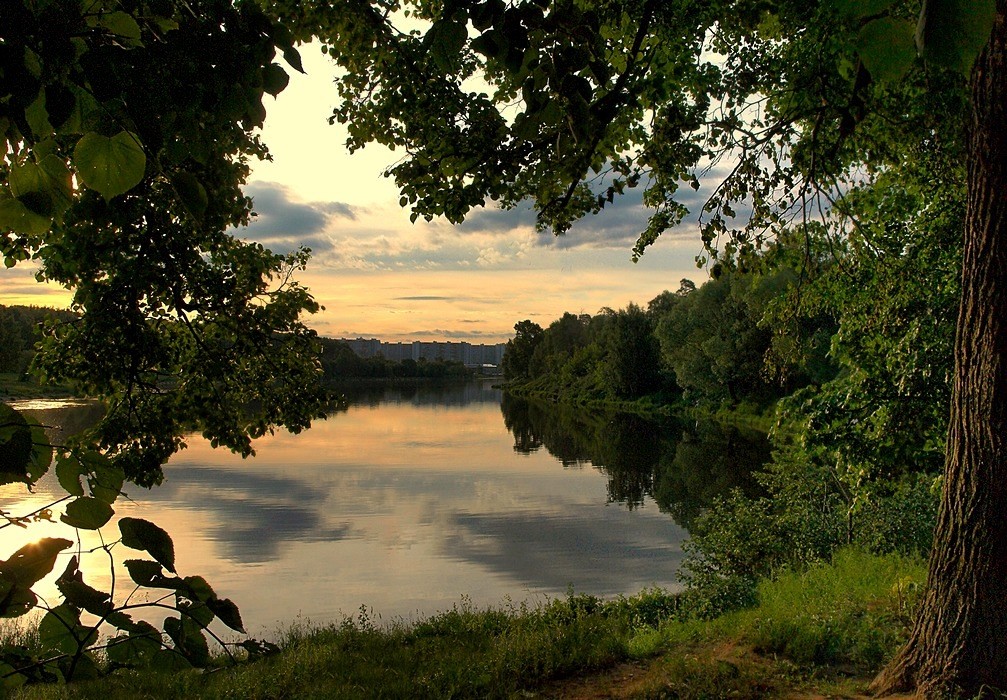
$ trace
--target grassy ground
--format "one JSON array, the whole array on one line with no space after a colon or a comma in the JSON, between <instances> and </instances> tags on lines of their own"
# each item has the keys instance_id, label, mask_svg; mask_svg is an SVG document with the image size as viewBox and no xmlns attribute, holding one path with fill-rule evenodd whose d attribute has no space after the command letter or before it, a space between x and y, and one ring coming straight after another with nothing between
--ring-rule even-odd
<instances>
[{"instance_id":1,"label":"grassy ground","mask_svg":"<svg viewBox=\"0 0 1007 700\"><path fill-rule=\"evenodd\" d=\"M167 675L119 670L101 680L64 686L32 686L19 691L20 698L354 698L668 698L855 697L905 637L916 595L925 573L921 561L891 556L879 558L847 550L830 565L783 575L760 586L760 606L707 621L676 621L674 597L656 590L609 602L575 594L535 609L474 610L464 604L421 623L379 629L364 615L327 629L290 628L280 635L281 654L214 672Z\"/></svg>"},{"instance_id":2,"label":"grassy ground","mask_svg":"<svg viewBox=\"0 0 1007 700\"><path fill-rule=\"evenodd\" d=\"M32 377L14 373L0 373L0 400L9 399L40 398L63 398L72 396L69 387L54 385L41 385Z\"/></svg>"}]
</instances>

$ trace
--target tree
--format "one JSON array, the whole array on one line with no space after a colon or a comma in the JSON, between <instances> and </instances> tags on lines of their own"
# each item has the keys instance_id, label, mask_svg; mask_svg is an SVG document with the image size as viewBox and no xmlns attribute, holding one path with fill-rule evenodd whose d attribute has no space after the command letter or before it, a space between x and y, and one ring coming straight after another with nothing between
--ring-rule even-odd
<instances>
[{"instance_id":1,"label":"tree","mask_svg":"<svg viewBox=\"0 0 1007 700\"><path fill-rule=\"evenodd\" d=\"M630 304L627 308L616 312L605 328L603 335L605 358L606 385L617 397L630 399L655 392L661 388L660 358L659 349L651 318L638 305Z\"/></svg>"},{"instance_id":2,"label":"tree","mask_svg":"<svg viewBox=\"0 0 1007 700\"><path fill-rule=\"evenodd\" d=\"M505 378L511 379L527 378L533 354L542 340L543 330L539 325L529 320L525 320L515 324L515 337L507 342L502 362L502 368Z\"/></svg>"},{"instance_id":3,"label":"tree","mask_svg":"<svg viewBox=\"0 0 1007 700\"><path fill-rule=\"evenodd\" d=\"M878 0L660 2L656 0L554 1L457 0L411 6L427 28L399 33L388 15L373 11L363 24L325 15L323 3L283 3L286 19L321 36L347 72L338 87L344 100L333 117L351 126L351 148L373 140L404 149L409 156L390 169L415 217L444 215L455 222L490 199L510 206L526 198L535 202L540 226L564 233L581 215L599 212L627 188L643 185L653 214L634 251L637 256L688 212L677 192L683 183L699 188L710 163L731 162L729 175L715 183L701 215L701 229L714 270L745 265L782 229L818 214L834 236L853 223L843 217L843 195L878 178L906 147L947 154L944 121L963 134L968 122L968 188L962 294L943 498L925 604L910 643L876 685L881 692L912 687L925 694L975 694L984 683L1007 688L1007 641L1003 636L1007 525L1000 515L1007 506L1005 484L1007 413L1001 390L1007 385L1004 257L1005 203L996 195L1007 187L1004 152L1007 13L1006 0L926 0L922 14L915 3ZM339 47L363 33L371 36L367 54L340 55ZM492 94L463 87L477 72L487 80ZM916 33L928 71L920 70L912 35ZM962 107L971 100L971 117L962 120ZM971 98L961 75L971 74Z\"/></svg>"},{"instance_id":4,"label":"tree","mask_svg":"<svg viewBox=\"0 0 1007 700\"><path fill-rule=\"evenodd\" d=\"M291 275L307 261L306 250L282 256L233 237L231 228L248 223L252 203L239 190L249 171L247 160L269 155L253 132L264 120L263 97L282 91L288 77L273 58L278 50L295 69L301 66L288 31L267 17L255 2L147 0L14 0L0 8L0 133L5 147L0 169L0 250L8 267L33 258L40 264L39 277L73 290L73 319L50 323L35 367L48 379L73 381L82 392L107 398L107 413L91 437L133 481L146 486L161 480L161 464L182 445L181 434L196 428L215 443L250 455L252 439L279 425L298 431L319 414L321 397L314 336L300 318L319 307Z\"/></svg>"},{"instance_id":5,"label":"tree","mask_svg":"<svg viewBox=\"0 0 1007 700\"><path fill-rule=\"evenodd\" d=\"M214 443L251 455L252 439L281 426L297 432L321 414L323 397L315 336L301 318L319 307L291 275L306 264L307 250L281 256L232 235L251 216L251 201L241 193L250 159L269 156L254 131L264 120L263 97L283 90L288 75L273 59L278 51L295 70L301 66L291 34L250 0L9 0L0 4L0 248L6 267L36 260L39 277L73 291L71 314L50 319L33 366L44 378L72 381L80 392L104 399L105 413L94 430L52 446L41 427L0 403L0 483L36 483L51 467L67 497L59 519L77 530L98 530L110 521L126 480L148 487L162 480L162 465L194 429ZM5 650L0 661L0 679L4 692L29 678L82 678L98 672L92 652L102 648L113 665L175 669L208 664L207 627L216 618L235 631L244 631L237 607L197 576L176 576L173 542L164 530L143 519L119 518L118 535L102 542L110 562L115 545L146 552L151 558L126 562L130 578L137 587L173 590L171 607L155 595L152 605L175 610L159 629L131 618L114 585L104 592L86 584L74 555L56 582L64 601L57 606L40 600L30 588L53 569L57 556L75 544L66 538L46 538L24 546L0 564L0 616L13 617L40 607L38 659ZM5 514L6 524L27 525L53 516L47 507L32 514ZM269 647L247 640L240 644L254 657ZM98 640L102 626L115 627L117 636Z\"/></svg>"},{"instance_id":6,"label":"tree","mask_svg":"<svg viewBox=\"0 0 1007 700\"><path fill-rule=\"evenodd\" d=\"M873 685L880 694L915 687L925 694L975 695L984 686L1007 687L1007 643L999 632L1007 620L1002 602L1007 594L1007 525L1002 514L1007 501L1007 448L1000 437L1007 431L1007 412L1003 393L1007 383L1007 305L1007 205L1002 198L1007 182L1007 137L1003 130L1007 114L1007 3L998 0L991 34L971 73L972 112L968 132L968 191L965 225L961 298L955 346L955 368L942 495L926 592L910 641Z\"/></svg>"}]
</instances>

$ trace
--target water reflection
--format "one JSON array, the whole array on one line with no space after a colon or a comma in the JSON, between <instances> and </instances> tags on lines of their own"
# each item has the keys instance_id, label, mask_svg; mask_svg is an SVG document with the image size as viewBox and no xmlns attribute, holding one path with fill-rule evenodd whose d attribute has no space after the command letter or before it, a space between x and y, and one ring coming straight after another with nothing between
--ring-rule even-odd
<instances>
[{"instance_id":1,"label":"water reflection","mask_svg":"<svg viewBox=\"0 0 1007 700\"><path fill-rule=\"evenodd\" d=\"M514 451L530 455L543 447L566 467L576 467L591 464L606 475L609 500L636 509L650 497L681 526L688 529L696 517L718 497L737 487L750 495L759 493L759 486L752 478L752 472L769 459L770 448L766 435L706 420L688 421L642 417L630 414L600 411L535 402L505 394L500 405L505 424L514 437Z\"/></svg>"},{"instance_id":2,"label":"water reflection","mask_svg":"<svg viewBox=\"0 0 1007 700\"><path fill-rule=\"evenodd\" d=\"M132 486L116 506L118 516L145 517L168 529L175 542L180 573L204 575L221 595L237 600L253 633L264 634L299 613L323 623L367 605L387 619L444 610L467 594L478 606L561 595L572 585L578 591L600 595L632 593L648 585L674 586L685 530L657 506L684 524L711 496L713 489L738 482L734 462L751 456L734 437L712 432L694 434L681 426L660 426L628 416L590 415L510 400L484 382L460 386L352 387L343 410L298 436L281 433L256 442L257 457L247 460L212 448L197 436L165 467L166 483L149 491ZM29 493L14 485L0 490L4 511L24 513L62 493L51 472ZM12 528L0 531L0 557L16 549L26 537L67 536L66 527L54 522L25 533ZM75 427L95 418L93 405L47 409L43 423ZM111 580L100 562L85 570L88 582L100 588ZM734 458L701 453L715 442ZM84 535L82 549L95 545L96 537ZM114 522L105 529L115 539Z\"/></svg>"}]
</instances>

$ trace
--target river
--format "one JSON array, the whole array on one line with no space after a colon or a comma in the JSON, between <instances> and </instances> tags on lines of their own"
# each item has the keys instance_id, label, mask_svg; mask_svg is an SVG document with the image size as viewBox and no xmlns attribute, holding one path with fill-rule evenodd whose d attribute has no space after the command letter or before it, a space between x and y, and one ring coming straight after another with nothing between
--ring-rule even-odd
<instances>
[{"instance_id":1,"label":"river","mask_svg":"<svg viewBox=\"0 0 1007 700\"><path fill-rule=\"evenodd\" d=\"M412 620L462 603L482 606L539 602L572 591L603 596L631 594L651 585L674 589L688 527L714 496L734 487L754 490L749 471L769 455L764 438L709 423L650 422L634 416L581 411L523 401L502 394L485 382L443 387L379 388L349 392L349 406L297 436L281 432L256 442L257 457L246 459L212 448L197 436L165 466L165 484L150 490L127 485L127 496L116 503L117 516L145 517L165 528L174 539L179 574L204 576L221 596L237 601L250 634L268 637L296 618L322 624L357 615L363 605L372 621ZM27 513L62 494L50 472L29 495L17 486L2 487L1 495L6 513ZM73 536L73 531L59 523L41 523L24 530L10 526L0 531L0 557L38 536ZM56 402L35 405L36 414L46 425L80 426L95 408ZM101 551L84 557L85 580L98 587L111 585L107 556ZM116 570L118 600L129 593L125 569ZM53 603L59 596L48 582L36 588ZM84 533L83 549L101 544L93 533ZM103 529L107 540L117 539L118 529L111 523ZM117 560L140 555L119 547Z\"/></svg>"}]
</instances>

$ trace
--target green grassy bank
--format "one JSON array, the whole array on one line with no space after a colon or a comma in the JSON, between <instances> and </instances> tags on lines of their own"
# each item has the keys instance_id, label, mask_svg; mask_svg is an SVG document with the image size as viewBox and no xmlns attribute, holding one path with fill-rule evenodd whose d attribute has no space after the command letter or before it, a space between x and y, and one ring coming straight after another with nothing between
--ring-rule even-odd
<instances>
[{"instance_id":1,"label":"green grassy bank","mask_svg":"<svg viewBox=\"0 0 1007 700\"><path fill-rule=\"evenodd\" d=\"M575 594L532 609L518 606L476 611L465 604L421 622L377 628L365 615L327 628L293 627L280 634L281 653L235 667L172 675L120 670L99 681L79 682L71 686L41 685L22 688L15 697L28 698L346 698L554 698L589 697L658 698L793 697L795 692L849 693L860 691L905 637L917 594L925 574L922 560L893 556L876 557L845 549L830 563L798 573L785 573L759 586L759 606L706 621L679 619L677 597L656 590L608 602ZM601 688L606 695L590 694Z\"/></svg>"}]
</instances>

